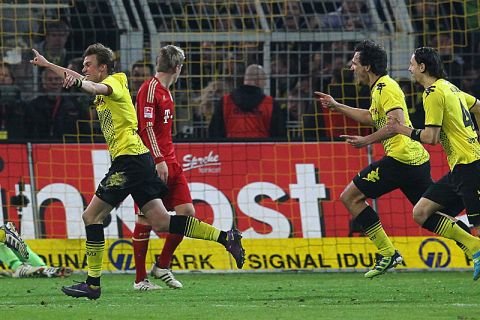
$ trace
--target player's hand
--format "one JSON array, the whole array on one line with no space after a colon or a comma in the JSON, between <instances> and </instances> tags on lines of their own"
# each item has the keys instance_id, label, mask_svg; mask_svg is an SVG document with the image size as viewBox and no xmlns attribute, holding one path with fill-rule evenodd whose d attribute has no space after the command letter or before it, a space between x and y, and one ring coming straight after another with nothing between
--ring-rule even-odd
<instances>
[{"instance_id":1,"label":"player's hand","mask_svg":"<svg viewBox=\"0 0 480 320\"><path fill-rule=\"evenodd\" d=\"M400 121L396 118L392 116L388 116L387 114L387 123L385 127L386 128L388 133L395 134L399 133L400 123Z\"/></svg>"},{"instance_id":2,"label":"player's hand","mask_svg":"<svg viewBox=\"0 0 480 320\"><path fill-rule=\"evenodd\" d=\"M322 107L329 109L333 111L336 109L337 105L337 103L333 97L327 94L321 92L315 91L314 93L318 101L321 103Z\"/></svg>"},{"instance_id":3,"label":"player's hand","mask_svg":"<svg viewBox=\"0 0 480 320\"><path fill-rule=\"evenodd\" d=\"M165 184L167 184L168 176L168 167L165 161L159 162L161 163L156 164L156 170L159 177Z\"/></svg>"},{"instance_id":4,"label":"player's hand","mask_svg":"<svg viewBox=\"0 0 480 320\"><path fill-rule=\"evenodd\" d=\"M344 140L355 148L362 148L369 145L366 138L361 136L344 135L340 135L340 137L346 139Z\"/></svg>"},{"instance_id":5,"label":"player's hand","mask_svg":"<svg viewBox=\"0 0 480 320\"><path fill-rule=\"evenodd\" d=\"M65 72L64 74L63 87L66 89L68 89L72 87L77 87L77 88L81 87L81 83L82 79L80 77L76 77Z\"/></svg>"},{"instance_id":6,"label":"player's hand","mask_svg":"<svg viewBox=\"0 0 480 320\"><path fill-rule=\"evenodd\" d=\"M29 62L32 63L34 65L41 67L46 67L49 65L49 61L36 50L32 48L32 50L35 55L35 57Z\"/></svg>"}]
</instances>

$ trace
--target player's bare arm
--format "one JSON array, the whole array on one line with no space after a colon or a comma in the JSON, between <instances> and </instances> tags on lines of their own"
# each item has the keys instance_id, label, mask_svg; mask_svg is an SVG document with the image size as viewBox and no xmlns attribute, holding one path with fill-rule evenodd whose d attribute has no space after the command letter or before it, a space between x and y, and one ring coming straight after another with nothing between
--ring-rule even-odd
<instances>
[{"instance_id":1,"label":"player's bare arm","mask_svg":"<svg viewBox=\"0 0 480 320\"><path fill-rule=\"evenodd\" d=\"M327 94L321 92L315 91L314 93L318 101L323 107L332 111L336 111L340 112L346 116L364 125L372 126L374 125L373 120L369 111L364 109L355 108L339 103L331 96Z\"/></svg>"},{"instance_id":2,"label":"player's bare arm","mask_svg":"<svg viewBox=\"0 0 480 320\"><path fill-rule=\"evenodd\" d=\"M383 127L368 136L361 137L363 136L359 136L341 135L340 137L345 139L347 143L351 145L356 148L360 148L365 147L371 144L383 141L392 137L396 135L397 133L392 132L385 127ZM399 123L404 124L404 115L402 109L393 109L386 114L398 119Z\"/></svg>"},{"instance_id":3,"label":"player's bare arm","mask_svg":"<svg viewBox=\"0 0 480 320\"><path fill-rule=\"evenodd\" d=\"M31 48L35 56L30 62L32 64L39 67L44 67L49 69L56 73L59 76L64 77L65 74L74 76L74 77L78 78L82 78L82 75L74 71L57 65L50 62L35 49Z\"/></svg>"},{"instance_id":4,"label":"player's bare arm","mask_svg":"<svg viewBox=\"0 0 480 320\"><path fill-rule=\"evenodd\" d=\"M424 144L436 145L439 141L441 127L433 126L428 126L424 129L418 129L412 128L400 123L399 119L396 118L388 114L388 121L386 127L385 127L388 132L393 133L402 134L420 142Z\"/></svg>"},{"instance_id":5,"label":"player's bare arm","mask_svg":"<svg viewBox=\"0 0 480 320\"><path fill-rule=\"evenodd\" d=\"M76 76L65 73L64 76L65 76L63 84L63 87L67 89L74 87L80 88L83 91L89 93L93 95L102 95L109 96L113 91L111 87L105 84L101 83L96 83L92 81L85 80L81 77Z\"/></svg>"}]
</instances>

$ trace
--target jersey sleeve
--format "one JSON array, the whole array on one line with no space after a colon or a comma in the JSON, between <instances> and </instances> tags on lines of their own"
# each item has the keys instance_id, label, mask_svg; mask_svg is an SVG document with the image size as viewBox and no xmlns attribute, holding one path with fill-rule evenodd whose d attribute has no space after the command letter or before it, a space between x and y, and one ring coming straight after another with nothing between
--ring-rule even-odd
<instances>
[{"instance_id":1,"label":"jersey sleeve","mask_svg":"<svg viewBox=\"0 0 480 320\"><path fill-rule=\"evenodd\" d=\"M474 106L475 106L477 100L478 99L473 96L467 93L463 92L462 92L465 98L467 105L467 106L469 110Z\"/></svg>"},{"instance_id":2,"label":"jersey sleeve","mask_svg":"<svg viewBox=\"0 0 480 320\"><path fill-rule=\"evenodd\" d=\"M445 103L445 98L443 94L438 90L436 90L424 95L424 99L423 99L425 114L425 126L438 126L436 127L442 126Z\"/></svg>"},{"instance_id":3,"label":"jersey sleeve","mask_svg":"<svg viewBox=\"0 0 480 320\"><path fill-rule=\"evenodd\" d=\"M122 96L122 92L123 88L121 83L119 80L112 76L108 76L108 77L104 79L101 83L106 85L112 88L112 94L111 92L110 97L114 100L119 100Z\"/></svg>"},{"instance_id":4,"label":"jersey sleeve","mask_svg":"<svg viewBox=\"0 0 480 320\"><path fill-rule=\"evenodd\" d=\"M382 93L380 97L382 106L385 112L386 113L387 113L392 110L402 108L405 102L405 98L402 91L393 87L391 88L384 88L385 92Z\"/></svg>"},{"instance_id":5,"label":"jersey sleeve","mask_svg":"<svg viewBox=\"0 0 480 320\"><path fill-rule=\"evenodd\" d=\"M155 161L155 163L159 163L165 160L160 150L153 127L155 122L156 112L156 100L154 95L150 91L150 86L142 86L138 92L136 100L136 106L138 122L138 132L143 142L147 147L150 151Z\"/></svg>"}]
</instances>

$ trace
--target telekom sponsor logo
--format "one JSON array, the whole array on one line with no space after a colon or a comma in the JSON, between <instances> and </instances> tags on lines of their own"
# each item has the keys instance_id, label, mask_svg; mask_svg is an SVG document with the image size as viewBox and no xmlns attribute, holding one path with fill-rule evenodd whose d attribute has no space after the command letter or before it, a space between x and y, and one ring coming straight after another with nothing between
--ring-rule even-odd
<instances>
[{"instance_id":1,"label":"telekom sponsor logo","mask_svg":"<svg viewBox=\"0 0 480 320\"><path fill-rule=\"evenodd\" d=\"M207 156L202 157L198 157L192 154L188 154L184 155L183 160L183 167L184 171L187 171L195 169L199 169L199 172L204 173L219 173L221 170L221 163L218 154L214 154L214 153L211 149Z\"/></svg>"}]
</instances>

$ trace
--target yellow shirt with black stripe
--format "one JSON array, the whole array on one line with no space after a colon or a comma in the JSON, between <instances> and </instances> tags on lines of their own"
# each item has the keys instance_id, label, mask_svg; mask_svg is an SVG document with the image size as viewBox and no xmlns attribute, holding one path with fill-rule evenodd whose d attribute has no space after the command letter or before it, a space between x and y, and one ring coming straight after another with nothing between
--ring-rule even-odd
<instances>
[{"instance_id":1,"label":"yellow shirt with black stripe","mask_svg":"<svg viewBox=\"0 0 480 320\"><path fill-rule=\"evenodd\" d=\"M405 125L412 127L409 117L404 94L397 82L387 75L383 75L371 86L371 105L369 109L371 115L374 123L375 129L378 130L386 126L387 120L387 113L392 110L400 108L403 112L405 121ZM400 162L410 165L419 165L423 164L429 160L429 154L419 142L413 140L409 137L398 134L390 138L382 141L386 155L395 159Z\"/></svg>"},{"instance_id":2,"label":"yellow shirt with black stripe","mask_svg":"<svg viewBox=\"0 0 480 320\"><path fill-rule=\"evenodd\" d=\"M112 92L109 96L101 95L97 95L94 102L99 117L101 128L107 143L112 160L121 155L137 155L149 152L148 148L144 145L140 137L137 133L137 116L132 101L128 87L127 76L123 73L116 73L109 76L99 83L107 85L112 88Z\"/></svg>"},{"instance_id":3,"label":"yellow shirt with black stripe","mask_svg":"<svg viewBox=\"0 0 480 320\"><path fill-rule=\"evenodd\" d=\"M476 104L476 98L459 90L456 86L444 79L439 79L424 91L423 98L425 113L425 126L432 126L441 127L440 136L440 142L447 155L447 160L451 171L456 164L468 164L480 159L480 144L477 139L477 135L474 129L474 125L470 114L468 110Z\"/></svg>"}]
</instances>

